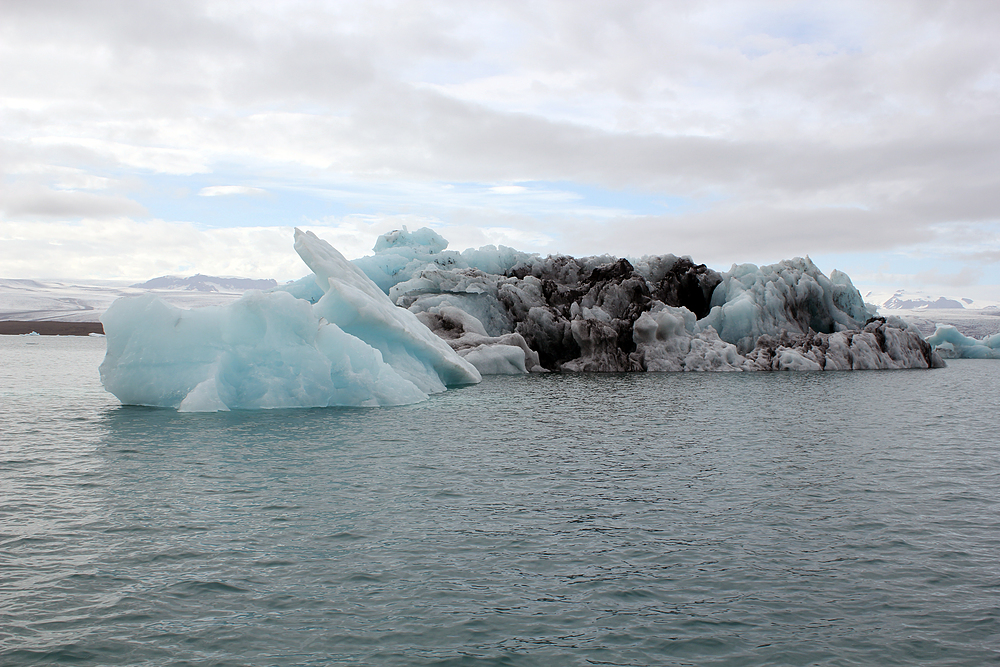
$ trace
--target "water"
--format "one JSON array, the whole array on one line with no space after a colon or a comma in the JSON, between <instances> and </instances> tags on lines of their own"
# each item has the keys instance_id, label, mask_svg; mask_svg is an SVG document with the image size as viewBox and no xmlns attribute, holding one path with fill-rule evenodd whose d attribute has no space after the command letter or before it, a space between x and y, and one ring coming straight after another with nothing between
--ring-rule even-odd
<instances>
[{"instance_id":1,"label":"water","mask_svg":"<svg viewBox=\"0 0 1000 667\"><path fill-rule=\"evenodd\" d=\"M121 406L99 386L96 369L104 353L100 338L0 338L0 665L26 665L971 665L1000 664L1000 469L996 409L998 361L956 361L944 370L814 374L562 375L494 378L411 407L257 412L200 415Z\"/></svg>"}]
</instances>

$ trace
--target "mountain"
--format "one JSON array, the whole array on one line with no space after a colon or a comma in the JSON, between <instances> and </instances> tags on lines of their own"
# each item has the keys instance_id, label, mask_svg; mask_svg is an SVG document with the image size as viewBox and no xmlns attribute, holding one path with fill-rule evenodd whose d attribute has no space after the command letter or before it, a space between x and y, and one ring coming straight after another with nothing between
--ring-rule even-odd
<instances>
[{"instance_id":1,"label":"mountain","mask_svg":"<svg viewBox=\"0 0 1000 667\"><path fill-rule=\"evenodd\" d=\"M137 296L154 289L158 296L169 303L186 309L227 304L237 299L248 289L269 289L277 285L276 280L258 280L242 278L225 278L198 275L187 278L164 276L130 287L125 282L109 281L87 283L83 282L13 279L0 279L0 321L46 321L97 322L114 300L124 296Z\"/></svg>"},{"instance_id":2,"label":"mountain","mask_svg":"<svg viewBox=\"0 0 1000 667\"><path fill-rule=\"evenodd\" d=\"M920 295L913 298L907 298L908 296L904 290L899 290L890 298L881 304L880 308L896 310L901 309L911 310L916 309L961 309L965 308L962 302L952 299L941 297L934 299ZM971 305L973 301L969 299L963 299L961 300Z\"/></svg>"},{"instance_id":3,"label":"mountain","mask_svg":"<svg viewBox=\"0 0 1000 667\"><path fill-rule=\"evenodd\" d=\"M197 274L191 277L165 276L155 278L145 282L131 285L132 288L166 290L182 290L204 292L242 292L252 289L266 290L277 286L277 282L273 279L256 279L229 277L219 277Z\"/></svg>"}]
</instances>

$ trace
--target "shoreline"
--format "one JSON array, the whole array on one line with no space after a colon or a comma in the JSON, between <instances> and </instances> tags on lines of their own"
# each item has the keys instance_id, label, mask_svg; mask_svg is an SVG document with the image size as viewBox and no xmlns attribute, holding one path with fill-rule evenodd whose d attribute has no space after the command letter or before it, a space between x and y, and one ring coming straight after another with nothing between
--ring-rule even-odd
<instances>
[{"instance_id":1,"label":"shoreline","mask_svg":"<svg viewBox=\"0 0 1000 667\"><path fill-rule=\"evenodd\" d=\"M0 335L21 335L33 333L46 336L87 336L93 333L104 334L102 322L39 321L0 321Z\"/></svg>"}]
</instances>

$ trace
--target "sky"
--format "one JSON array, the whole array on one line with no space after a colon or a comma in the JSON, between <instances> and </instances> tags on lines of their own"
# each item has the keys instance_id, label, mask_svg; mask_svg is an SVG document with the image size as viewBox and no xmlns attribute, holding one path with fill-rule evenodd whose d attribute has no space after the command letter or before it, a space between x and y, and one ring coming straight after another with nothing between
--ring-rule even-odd
<instances>
[{"instance_id":1,"label":"sky","mask_svg":"<svg viewBox=\"0 0 1000 667\"><path fill-rule=\"evenodd\" d=\"M844 269L860 288L1000 300L1000 17L1000 3L991 0L652 2L565 0L350 2L189 2L0 0L0 278L128 279L199 273L289 280L309 272L292 251L292 228L310 229L352 258L369 254L377 236L396 228L432 227L457 250L497 243L543 254L686 255L717 270L808 255L826 272Z\"/></svg>"}]
</instances>

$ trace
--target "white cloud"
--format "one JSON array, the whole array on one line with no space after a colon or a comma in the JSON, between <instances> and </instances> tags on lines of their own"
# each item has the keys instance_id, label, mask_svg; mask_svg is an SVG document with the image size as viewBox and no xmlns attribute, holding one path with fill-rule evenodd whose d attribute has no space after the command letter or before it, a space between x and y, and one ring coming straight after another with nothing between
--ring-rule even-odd
<instances>
[{"instance_id":1,"label":"white cloud","mask_svg":"<svg viewBox=\"0 0 1000 667\"><path fill-rule=\"evenodd\" d=\"M148 213L142 205L132 200L121 196L97 194L77 191L52 189L32 184L17 183L0 187L0 218L13 219L72 219L85 217L94 218L111 218L121 216L144 216Z\"/></svg>"},{"instance_id":2,"label":"white cloud","mask_svg":"<svg viewBox=\"0 0 1000 667\"><path fill-rule=\"evenodd\" d=\"M75 148L83 148L114 164L158 173L177 174L185 175L203 173L208 173L210 170L195 147L173 148L145 145L87 137L61 136L40 136L30 140L40 147L57 148L70 151Z\"/></svg>"},{"instance_id":3,"label":"white cloud","mask_svg":"<svg viewBox=\"0 0 1000 667\"><path fill-rule=\"evenodd\" d=\"M23 163L13 164L8 167L7 173L31 180L49 180L57 190L105 190L117 184L114 180L89 173L85 170L35 162L37 163Z\"/></svg>"},{"instance_id":4,"label":"white cloud","mask_svg":"<svg viewBox=\"0 0 1000 667\"><path fill-rule=\"evenodd\" d=\"M155 220L140 222L124 218L98 220L86 219L74 223L0 222L0 265L11 275L37 278L88 279L121 279L139 281L162 275L190 275L198 273L280 279L287 280L307 275L308 270L292 249L292 227L201 229L191 224Z\"/></svg>"},{"instance_id":5,"label":"white cloud","mask_svg":"<svg viewBox=\"0 0 1000 667\"><path fill-rule=\"evenodd\" d=\"M507 245L515 248L536 247L550 247L554 252L558 249L552 248L554 240L550 235L540 231L523 230L510 227L486 227L481 229L491 245Z\"/></svg>"},{"instance_id":6,"label":"white cloud","mask_svg":"<svg viewBox=\"0 0 1000 667\"><path fill-rule=\"evenodd\" d=\"M174 2L140 3L106 0L95 3L3 3L0 15L0 164L6 179L0 203L5 220L142 217L143 187L152 173L178 179L178 187L207 196L282 192L325 193L343 207L329 231L353 250L383 231L363 216L388 224L404 214L433 221L456 244L480 245L502 237L540 249L578 253L689 252L702 262L767 261L789 254L886 251L931 242L941 225L982 226L995 235L1000 225L1000 42L1000 5L995 3L871 2L590 2L443 3L429 0L371 3ZM699 204L656 216L622 196L582 198L583 190L682 199ZM990 261L996 248L981 248L973 235L950 241L955 253ZM393 183L394 193L414 192L414 204L380 198L366 183ZM206 184L238 171L252 186ZM206 247L223 236L200 232L189 240ZM212 205L247 205L221 197Z\"/></svg>"},{"instance_id":7,"label":"white cloud","mask_svg":"<svg viewBox=\"0 0 1000 667\"><path fill-rule=\"evenodd\" d=\"M199 196L204 196L208 197L234 195L262 195L268 193L265 189L247 186L210 186L201 189L198 193Z\"/></svg>"},{"instance_id":8,"label":"white cloud","mask_svg":"<svg viewBox=\"0 0 1000 667\"><path fill-rule=\"evenodd\" d=\"M978 284L982 276L982 271L972 267L967 266L954 273L945 273L936 269L932 269L918 273L915 277L918 283L945 286L953 289L968 287Z\"/></svg>"}]
</instances>

